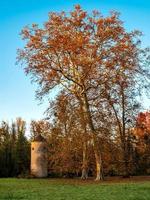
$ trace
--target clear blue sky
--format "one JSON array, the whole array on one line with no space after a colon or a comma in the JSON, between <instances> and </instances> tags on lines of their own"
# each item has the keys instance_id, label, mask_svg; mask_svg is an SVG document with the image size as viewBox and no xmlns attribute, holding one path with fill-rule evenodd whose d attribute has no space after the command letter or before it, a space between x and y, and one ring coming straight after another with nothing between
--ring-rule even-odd
<instances>
[{"instance_id":1,"label":"clear blue sky","mask_svg":"<svg viewBox=\"0 0 150 200\"><path fill-rule=\"evenodd\" d=\"M109 10L116 10L121 12L121 19L125 22L125 26L128 30L139 29L144 33L144 37L142 39L144 46L150 46L150 0L82 0L67 0L69 1L61 0L0 0L0 121L4 119L6 120L10 120L20 116L28 121L31 119L38 119L43 118L43 113L46 108L46 103L40 106L39 103L35 98L35 91L36 87L32 85L28 77L27 78L20 67L15 65L16 59L16 49L22 47L23 44L19 35L19 33L24 26L33 23L42 23L47 20L47 15L49 11L59 11L63 10L68 11L72 9L74 4L79 4L85 9L89 12L94 9L100 10L104 15L108 13ZM145 105L149 107L150 102L145 101Z\"/></svg>"}]
</instances>

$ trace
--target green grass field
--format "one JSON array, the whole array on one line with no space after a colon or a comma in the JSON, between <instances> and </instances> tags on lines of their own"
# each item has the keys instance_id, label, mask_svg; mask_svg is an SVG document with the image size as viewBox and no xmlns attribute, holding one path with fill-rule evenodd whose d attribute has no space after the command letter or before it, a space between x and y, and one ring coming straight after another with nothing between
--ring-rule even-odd
<instances>
[{"instance_id":1,"label":"green grass field","mask_svg":"<svg viewBox=\"0 0 150 200\"><path fill-rule=\"evenodd\" d=\"M134 182L128 182L123 183L115 182L108 182L106 181L102 183L96 183L93 181L88 181L86 182L77 180L51 179L13 179L7 178L9 179L0 179L0 200L10 199L17 200L22 200L20 199L29 200L150 200L150 181Z\"/></svg>"}]
</instances>

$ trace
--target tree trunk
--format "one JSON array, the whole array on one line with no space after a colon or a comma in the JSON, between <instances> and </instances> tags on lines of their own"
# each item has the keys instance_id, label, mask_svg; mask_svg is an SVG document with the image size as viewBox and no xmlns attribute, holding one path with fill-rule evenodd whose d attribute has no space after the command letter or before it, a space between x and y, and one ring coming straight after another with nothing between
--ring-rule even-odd
<instances>
[{"instance_id":1,"label":"tree trunk","mask_svg":"<svg viewBox=\"0 0 150 200\"><path fill-rule=\"evenodd\" d=\"M124 172L123 176L124 178L128 178L130 176L129 173L129 164L128 159L129 161L128 156L127 147L125 145L127 144L124 144L123 153L123 159L124 163L123 161L124 165Z\"/></svg>"},{"instance_id":2,"label":"tree trunk","mask_svg":"<svg viewBox=\"0 0 150 200\"><path fill-rule=\"evenodd\" d=\"M96 177L95 181L104 180L103 174L102 165L101 155L98 155L96 151L95 151L96 165Z\"/></svg>"},{"instance_id":3,"label":"tree trunk","mask_svg":"<svg viewBox=\"0 0 150 200\"><path fill-rule=\"evenodd\" d=\"M129 177L128 162L128 152L127 145L127 141L126 137L127 137L126 133L126 129L125 114L125 99L123 87L121 91L122 93L122 137L123 151L124 167L124 177Z\"/></svg>"},{"instance_id":4,"label":"tree trunk","mask_svg":"<svg viewBox=\"0 0 150 200\"><path fill-rule=\"evenodd\" d=\"M88 170L87 155L87 145L85 140L83 143L83 157L82 168L82 172L81 179L87 179L88 177Z\"/></svg>"},{"instance_id":5,"label":"tree trunk","mask_svg":"<svg viewBox=\"0 0 150 200\"><path fill-rule=\"evenodd\" d=\"M94 133L93 138L94 151L96 166L96 176L95 181L104 180L103 171L102 160L100 148L96 137Z\"/></svg>"},{"instance_id":6,"label":"tree trunk","mask_svg":"<svg viewBox=\"0 0 150 200\"><path fill-rule=\"evenodd\" d=\"M95 179L96 181L103 180L102 166L102 162L101 153L99 145L97 141L97 137L96 133L92 119L91 113L89 107L89 105L85 91L83 94L83 108L84 106L83 110L85 111L86 115L87 122L91 132L93 140L94 153L95 157L96 165L96 179Z\"/></svg>"},{"instance_id":7,"label":"tree trunk","mask_svg":"<svg viewBox=\"0 0 150 200\"><path fill-rule=\"evenodd\" d=\"M81 179L87 179L88 177L88 162L87 147L87 127L86 127L87 125L85 112L84 107L84 105L81 99L79 97L80 105L80 111L81 117L80 121L81 119L81 124L83 131L83 136L82 134L83 141L82 156L83 156L82 159L82 172Z\"/></svg>"}]
</instances>

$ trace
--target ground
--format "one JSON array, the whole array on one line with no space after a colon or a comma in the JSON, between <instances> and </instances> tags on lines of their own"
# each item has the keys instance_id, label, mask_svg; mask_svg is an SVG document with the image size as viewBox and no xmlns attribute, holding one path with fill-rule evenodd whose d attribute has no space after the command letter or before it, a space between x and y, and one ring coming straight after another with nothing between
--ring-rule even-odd
<instances>
[{"instance_id":1,"label":"ground","mask_svg":"<svg viewBox=\"0 0 150 200\"><path fill-rule=\"evenodd\" d=\"M26 179L0 178L0 200L6 200L4 199L15 200L73 200L150 200L150 177L132 177L129 179L123 179L116 177L118 178L108 178L103 182L98 183L91 180L86 181L82 181L78 179Z\"/></svg>"}]
</instances>

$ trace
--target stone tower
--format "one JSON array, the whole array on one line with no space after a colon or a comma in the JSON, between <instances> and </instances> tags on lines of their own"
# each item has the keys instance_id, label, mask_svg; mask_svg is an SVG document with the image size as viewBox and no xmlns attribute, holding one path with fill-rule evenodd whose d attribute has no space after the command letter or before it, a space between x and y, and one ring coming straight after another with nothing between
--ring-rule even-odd
<instances>
[{"instance_id":1,"label":"stone tower","mask_svg":"<svg viewBox=\"0 0 150 200\"><path fill-rule=\"evenodd\" d=\"M36 177L42 178L43 177L47 177L48 173L47 168L47 147L45 139L39 134L38 134L31 143L31 174Z\"/></svg>"}]
</instances>

